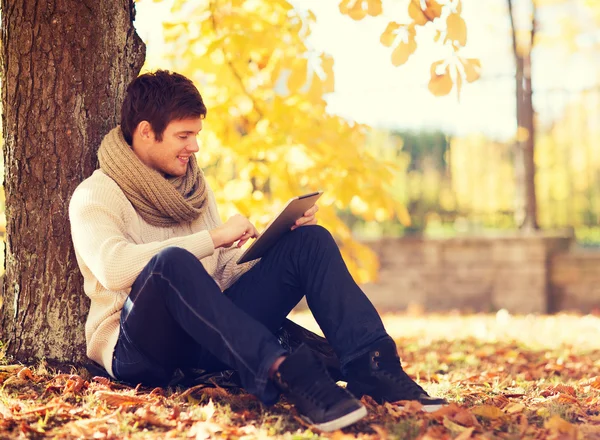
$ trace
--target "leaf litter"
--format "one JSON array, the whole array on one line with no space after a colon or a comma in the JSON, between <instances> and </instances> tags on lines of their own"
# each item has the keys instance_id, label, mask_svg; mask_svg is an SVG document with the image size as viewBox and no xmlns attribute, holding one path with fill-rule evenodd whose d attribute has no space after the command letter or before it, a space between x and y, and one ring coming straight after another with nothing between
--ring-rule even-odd
<instances>
[{"instance_id":1,"label":"leaf litter","mask_svg":"<svg viewBox=\"0 0 600 440\"><path fill-rule=\"evenodd\" d=\"M48 366L0 365L0 438L105 439L212 439L284 438L289 439L419 439L424 440L457 439L600 439L600 321L599 317L567 315L514 317L503 312L501 322L496 315L384 315L385 326L397 342L405 370L432 394L445 397L452 403L432 413L425 412L418 402L397 402L380 405L366 395L362 400L369 415L354 425L332 433L323 433L307 425L285 398L273 407L266 408L253 396L243 392L202 385L189 388L133 388L103 377L93 377L84 370L74 370L69 374L53 372ZM546 340L539 334L539 328L551 328ZM305 325L305 316L299 315L297 321ZM581 333L590 337L582 340Z\"/></svg>"}]
</instances>

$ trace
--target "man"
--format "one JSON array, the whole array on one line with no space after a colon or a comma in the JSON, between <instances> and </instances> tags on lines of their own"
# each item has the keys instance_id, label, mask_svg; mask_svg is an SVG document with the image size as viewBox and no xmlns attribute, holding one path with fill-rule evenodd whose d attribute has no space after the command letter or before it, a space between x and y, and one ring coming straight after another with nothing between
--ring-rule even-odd
<instances>
[{"instance_id":1,"label":"man","mask_svg":"<svg viewBox=\"0 0 600 440\"><path fill-rule=\"evenodd\" d=\"M106 135L98 151L100 168L78 186L71 199L69 212L76 257L84 279L84 290L92 301L86 325L87 354L116 379L135 384L165 385L176 368L237 369L244 388L266 404L274 403L282 392L294 403L303 417L322 431L330 431L352 424L366 415L366 408L356 399L367 393L378 401L417 400L431 408L446 402L430 396L403 372L395 344L385 330L375 309L350 276L331 234L316 223L317 205L313 206L262 259L241 265L235 264L244 242L257 236L257 229L244 217L238 214L221 223L213 194L195 160L199 147L196 139L207 111L198 91L189 79L163 70L142 75L129 84L121 113L121 124ZM287 354L274 335L288 314L304 295L327 340L338 354L348 389L337 386L312 351L304 346Z\"/></svg>"}]
</instances>

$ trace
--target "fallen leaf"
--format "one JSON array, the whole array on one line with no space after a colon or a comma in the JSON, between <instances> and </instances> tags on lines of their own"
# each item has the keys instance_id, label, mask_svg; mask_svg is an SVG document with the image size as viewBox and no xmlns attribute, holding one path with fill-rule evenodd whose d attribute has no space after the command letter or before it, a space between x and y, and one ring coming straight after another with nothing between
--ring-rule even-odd
<instances>
[{"instance_id":1,"label":"fallen leaf","mask_svg":"<svg viewBox=\"0 0 600 440\"><path fill-rule=\"evenodd\" d=\"M504 412L509 414L513 414L522 412L525 408L525 405L524 405L520 403L512 402L507 405L507 406L503 408Z\"/></svg>"},{"instance_id":2,"label":"fallen leaf","mask_svg":"<svg viewBox=\"0 0 600 440\"><path fill-rule=\"evenodd\" d=\"M555 415L544 423L544 427L549 430L569 435L576 440L578 431L578 427L568 422L557 415Z\"/></svg>"},{"instance_id":3,"label":"fallen leaf","mask_svg":"<svg viewBox=\"0 0 600 440\"><path fill-rule=\"evenodd\" d=\"M94 394L95 397L105 402L110 405L115 406L126 406L147 404L151 401L146 398L108 391L96 391Z\"/></svg>"},{"instance_id":4,"label":"fallen leaf","mask_svg":"<svg viewBox=\"0 0 600 440\"><path fill-rule=\"evenodd\" d=\"M449 430L454 432L458 432L462 433L470 428L465 427L459 424L454 422L447 417L444 417L443 421L443 425Z\"/></svg>"},{"instance_id":5,"label":"fallen leaf","mask_svg":"<svg viewBox=\"0 0 600 440\"><path fill-rule=\"evenodd\" d=\"M32 372L29 367L24 367L17 373L17 377L21 380L26 380L35 381L35 379Z\"/></svg>"},{"instance_id":6,"label":"fallen leaf","mask_svg":"<svg viewBox=\"0 0 600 440\"><path fill-rule=\"evenodd\" d=\"M473 431L474 433L475 428L473 427L467 429L457 436L454 440L465 440L471 438Z\"/></svg>"},{"instance_id":7,"label":"fallen leaf","mask_svg":"<svg viewBox=\"0 0 600 440\"><path fill-rule=\"evenodd\" d=\"M502 410L495 406L487 405L482 405L471 408L472 413L488 419L493 420L500 418L504 416L504 414Z\"/></svg>"}]
</instances>

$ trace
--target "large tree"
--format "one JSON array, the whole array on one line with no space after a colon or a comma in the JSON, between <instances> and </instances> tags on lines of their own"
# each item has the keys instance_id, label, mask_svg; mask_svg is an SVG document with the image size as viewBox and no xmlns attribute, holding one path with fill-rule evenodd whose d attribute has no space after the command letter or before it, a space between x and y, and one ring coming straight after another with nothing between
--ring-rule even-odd
<instances>
[{"instance_id":1,"label":"large tree","mask_svg":"<svg viewBox=\"0 0 600 440\"><path fill-rule=\"evenodd\" d=\"M84 324L88 306L83 294L82 281L74 256L67 213L70 196L78 183L96 168L96 151L104 134L118 122L119 110L126 86L139 72L145 58L145 47L133 28L134 8L132 0L48 0L37 2L25 0L1 0L2 22L2 95L7 227L6 264L3 304L0 316L0 339L7 347L7 353L22 361L44 358L59 361L82 361L85 355Z\"/></svg>"}]
</instances>

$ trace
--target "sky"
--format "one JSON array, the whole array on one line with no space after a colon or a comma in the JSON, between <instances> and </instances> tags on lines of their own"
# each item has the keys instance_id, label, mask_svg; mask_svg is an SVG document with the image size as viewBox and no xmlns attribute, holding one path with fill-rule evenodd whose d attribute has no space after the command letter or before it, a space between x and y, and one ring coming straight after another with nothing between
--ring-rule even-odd
<instances>
[{"instance_id":1,"label":"sky","mask_svg":"<svg viewBox=\"0 0 600 440\"><path fill-rule=\"evenodd\" d=\"M514 63L511 50L510 29L505 0L463 0L463 16L467 24L468 38L466 47L461 50L461 57L481 59L482 77L476 83L464 84L459 101L454 90L446 97L434 97L427 88L431 63L448 55L447 49L432 42L432 34L425 32L417 38L418 48L405 65L394 67L390 59L391 50L380 44L379 38L389 21L407 20L406 7L408 1L384 0L384 16L368 17L358 22L340 14L338 8L339 0L291 0L299 8L310 8L318 18L310 37L310 44L317 50L331 54L334 59L335 91L326 97L329 112L372 126L393 129L439 129L452 133L463 134L481 132L496 139L509 139L516 132L514 87ZM598 83L598 61L585 56L573 56L564 51L542 49L535 60L534 79L539 90L586 87ZM162 38L160 32L162 20L169 16L169 0L158 3L147 1L137 3L136 28L148 46L148 63L159 62ZM545 100L538 105L542 117L557 117L565 106L564 99L557 104ZM551 10L546 11L548 27L559 20L566 11ZM569 15L578 20L585 20L580 11L568 10ZM590 42L584 39L577 44L584 45ZM593 37L600 39L600 34Z\"/></svg>"}]
</instances>

